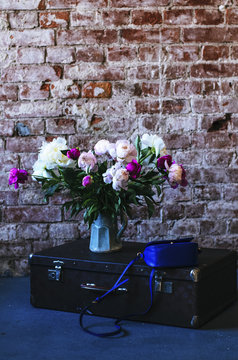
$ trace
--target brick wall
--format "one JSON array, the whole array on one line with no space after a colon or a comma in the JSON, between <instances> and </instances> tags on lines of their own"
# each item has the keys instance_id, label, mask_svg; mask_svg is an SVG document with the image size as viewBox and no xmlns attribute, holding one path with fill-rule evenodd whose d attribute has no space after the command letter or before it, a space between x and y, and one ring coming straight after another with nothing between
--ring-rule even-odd
<instances>
[{"instance_id":1,"label":"brick wall","mask_svg":"<svg viewBox=\"0 0 238 360\"><path fill-rule=\"evenodd\" d=\"M85 225L80 225L83 219L70 220L61 210L62 196L55 197L47 204L43 203L41 190L37 183L33 182L16 191L7 187L8 173L11 167L31 168L36 159L38 149L44 139L51 139L56 136L65 136L71 146L84 145L89 147L99 139L134 138L136 133L154 132L160 134L166 142L169 150L179 163L183 163L188 172L189 187L176 190L166 189L161 206L149 222L143 209L135 208L135 217L129 224L126 237L133 236L134 240L152 239L161 235L180 235L193 234L202 246L238 248L237 236L238 232L238 182L237 142L238 126L238 1L200 0L0 0L0 161L0 273L4 275L18 275L28 272L27 259L29 253L57 244L77 238L79 233L83 236L87 233Z\"/></svg>"}]
</instances>

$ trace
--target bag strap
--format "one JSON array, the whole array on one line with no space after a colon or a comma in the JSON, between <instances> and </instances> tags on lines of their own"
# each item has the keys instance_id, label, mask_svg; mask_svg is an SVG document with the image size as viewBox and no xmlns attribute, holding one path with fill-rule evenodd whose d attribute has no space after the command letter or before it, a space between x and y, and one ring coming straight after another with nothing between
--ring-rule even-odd
<instances>
[{"instance_id":1,"label":"bag strap","mask_svg":"<svg viewBox=\"0 0 238 360\"><path fill-rule=\"evenodd\" d=\"M124 320L140 315L146 315L150 310L153 303L153 277L156 268L163 267L167 267L188 266L197 265L198 246L197 243L191 243L192 237L185 238L181 238L170 241L156 241L148 243L145 248L143 253L138 253L134 259L130 261L110 290L109 290L102 295L96 298L88 305L83 308L79 317L79 322L82 329L89 334L100 337L108 337L117 335L123 331L119 323ZM114 324L117 330L102 333L98 333L88 329L83 322L83 317L92 306L100 302L108 295L129 280L128 278L123 280L122 279L130 267L140 259L144 259L145 263L152 268L149 281L150 295L150 304L146 310L142 313L130 314L116 320Z\"/></svg>"}]
</instances>

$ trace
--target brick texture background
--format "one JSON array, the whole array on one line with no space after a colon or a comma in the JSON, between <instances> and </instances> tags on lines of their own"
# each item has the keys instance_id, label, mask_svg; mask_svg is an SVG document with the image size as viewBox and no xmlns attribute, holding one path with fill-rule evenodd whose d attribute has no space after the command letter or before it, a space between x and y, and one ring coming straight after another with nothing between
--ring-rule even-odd
<instances>
[{"instance_id":1,"label":"brick texture background","mask_svg":"<svg viewBox=\"0 0 238 360\"><path fill-rule=\"evenodd\" d=\"M29 253L87 235L87 230L80 217L73 220L60 210L64 195L55 197L47 204L43 203L41 190L37 183L33 182L23 186L17 191L8 187L8 173L11 167L31 168L36 159L38 149L44 139L51 139L57 136L65 136L70 146L84 145L90 148L98 139L107 138L113 140L126 137L134 140L136 134L148 132L160 134L164 139L170 152L178 163L183 163L188 173L189 186L178 190L168 189L164 192L160 206L151 220L147 219L145 209L136 208L134 218L129 223L125 239L146 241L167 235L173 236L193 234L201 246L238 248L238 200L238 170L237 149L238 127L238 1L200 0L0 0L0 180L0 274L4 276L26 274L28 270L27 260Z\"/></svg>"}]
</instances>

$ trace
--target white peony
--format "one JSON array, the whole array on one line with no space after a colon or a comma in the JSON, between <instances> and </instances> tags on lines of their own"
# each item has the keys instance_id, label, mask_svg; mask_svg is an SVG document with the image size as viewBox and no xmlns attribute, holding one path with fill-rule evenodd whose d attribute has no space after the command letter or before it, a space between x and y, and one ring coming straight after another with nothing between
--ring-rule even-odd
<instances>
[{"instance_id":1,"label":"white peony","mask_svg":"<svg viewBox=\"0 0 238 360\"><path fill-rule=\"evenodd\" d=\"M41 147L39 154L38 160L42 161L45 165L46 170L47 169L54 169L57 165L63 167L72 166L74 165L74 161L66 156L62 154L61 150L67 150L68 148L67 144L65 139L60 137L55 139L54 138L52 142L44 142Z\"/></svg>"},{"instance_id":2,"label":"white peony","mask_svg":"<svg viewBox=\"0 0 238 360\"><path fill-rule=\"evenodd\" d=\"M141 139L141 144L142 149L150 147L151 148L153 152L155 152L156 157L161 156L166 154L166 149L165 144L162 138L156 135L154 135L144 134Z\"/></svg>"},{"instance_id":3,"label":"white peony","mask_svg":"<svg viewBox=\"0 0 238 360\"><path fill-rule=\"evenodd\" d=\"M39 160L37 160L33 166L33 172L32 177L35 181L37 179L34 177L52 178L52 176L47 170L46 165L43 161Z\"/></svg>"},{"instance_id":4,"label":"white peony","mask_svg":"<svg viewBox=\"0 0 238 360\"><path fill-rule=\"evenodd\" d=\"M127 140L118 140L116 143L116 148L117 160L120 161L125 161L129 163L130 162L137 157L137 151L134 145L133 145Z\"/></svg>"},{"instance_id":5,"label":"white peony","mask_svg":"<svg viewBox=\"0 0 238 360\"><path fill-rule=\"evenodd\" d=\"M94 147L95 154L98 155L103 155L107 153L108 151L109 146L110 142L107 140L106 140L102 139L104 140L99 140Z\"/></svg>"},{"instance_id":6,"label":"white peony","mask_svg":"<svg viewBox=\"0 0 238 360\"><path fill-rule=\"evenodd\" d=\"M113 177L115 176L117 170L121 168L121 163L119 162L116 163L104 173L103 174L103 179L105 183L109 184L113 181Z\"/></svg>"}]
</instances>

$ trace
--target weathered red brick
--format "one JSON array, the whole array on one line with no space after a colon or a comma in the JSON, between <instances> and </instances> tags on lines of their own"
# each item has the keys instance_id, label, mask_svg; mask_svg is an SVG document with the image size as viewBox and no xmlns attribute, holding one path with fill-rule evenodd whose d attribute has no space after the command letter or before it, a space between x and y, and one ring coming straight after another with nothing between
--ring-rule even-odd
<instances>
[{"instance_id":1,"label":"weathered red brick","mask_svg":"<svg viewBox=\"0 0 238 360\"><path fill-rule=\"evenodd\" d=\"M95 83L91 82L83 85L82 92L82 97L89 98L107 98L111 97L112 93L112 84L109 82L97 82Z\"/></svg>"},{"instance_id":2,"label":"weathered red brick","mask_svg":"<svg viewBox=\"0 0 238 360\"><path fill-rule=\"evenodd\" d=\"M123 80L125 79L125 75L124 68L119 66L115 67L116 66L95 65L90 64L90 66L85 67L85 65L81 66L81 65L72 66L74 65L66 65L65 68L64 74L65 78L71 79L74 80L86 80L90 79L93 81L110 81Z\"/></svg>"},{"instance_id":3,"label":"weathered red brick","mask_svg":"<svg viewBox=\"0 0 238 360\"><path fill-rule=\"evenodd\" d=\"M226 20L227 24L232 25L237 25L238 21L238 9L236 8L228 8L226 11Z\"/></svg>"},{"instance_id":4,"label":"weathered red brick","mask_svg":"<svg viewBox=\"0 0 238 360\"><path fill-rule=\"evenodd\" d=\"M186 66L181 64L182 65L169 65L162 67L162 72L164 76L167 80L172 79L183 78L184 76L187 72L187 68Z\"/></svg>"},{"instance_id":5,"label":"weathered red brick","mask_svg":"<svg viewBox=\"0 0 238 360\"><path fill-rule=\"evenodd\" d=\"M61 211L60 207L56 207L50 206L52 207L44 206L34 206L34 208L29 206L20 206L18 207L14 207L8 208L4 210L4 217L6 221L10 223L14 222L19 223L29 223L33 222L40 223L58 222L62 220Z\"/></svg>"},{"instance_id":6,"label":"weathered red brick","mask_svg":"<svg viewBox=\"0 0 238 360\"><path fill-rule=\"evenodd\" d=\"M150 95L148 96L159 96L159 91L160 87L158 83L147 83L143 82L141 87L142 93L142 95L146 96Z\"/></svg>"},{"instance_id":7,"label":"weathered red brick","mask_svg":"<svg viewBox=\"0 0 238 360\"><path fill-rule=\"evenodd\" d=\"M92 27L92 25L96 25L97 19L95 11L87 10L88 9L83 9L80 11L81 10L77 10L77 12L71 12L70 16L71 22L71 26L74 27L79 27L77 26L84 27L82 26L88 27Z\"/></svg>"},{"instance_id":8,"label":"weathered red brick","mask_svg":"<svg viewBox=\"0 0 238 360\"><path fill-rule=\"evenodd\" d=\"M214 9L209 10L205 9L195 9L195 22L200 25L218 25L224 23L224 13L218 10Z\"/></svg>"},{"instance_id":9,"label":"weathered red brick","mask_svg":"<svg viewBox=\"0 0 238 360\"><path fill-rule=\"evenodd\" d=\"M208 5L213 6L220 5L221 3L221 1L219 0L173 0L173 3L176 7L177 5L180 6L210 6Z\"/></svg>"},{"instance_id":10,"label":"weathered red brick","mask_svg":"<svg viewBox=\"0 0 238 360\"><path fill-rule=\"evenodd\" d=\"M163 114L173 114L188 113L190 109L189 103L187 100L177 99L175 100L164 100L162 103L162 110Z\"/></svg>"},{"instance_id":11,"label":"weathered red brick","mask_svg":"<svg viewBox=\"0 0 238 360\"><path fill-rule=\"evenodd\" d=\"M122 29L121 32L121 36L124 41L131 43L143 43L141 44L148 43L160 43L160 30L148 30L128 29Z\"/></svg>"},{"instance_id":12,"label":"weathered red brick","mask_svg":"<svg viewBox=\"0 0 238 360\"><path fill-rule=\"evenodd\" d=\"M216 98L194 98L192 101L192 108L193 112L198 113L205 113L209 114L210 113L218 112L220 111L220 107L219 102Z\"/></svg>"},{"instance_id":13,"label":"weathered red brick","mask_svg":"<svg viewBox=\"0 0 238 360\"><path fill-rule=\"evenodd\" d=\"M57 39L58 44L66 45L87 44L95 45L96 44L109 44L116 43L118 39L118 35L116 30L107 29L105 30L80 30L76 29L78 30L60 30L58 33L58 41Z\"/></svg>"},{"instance_id":14,"label":"weathered red brick","mask_svg":"<svg viewBox=\"0 0 238 360\"><path fill-rule=\"evenodd\" d=\"M16 167L18 168L19 163L19 159L18 154L14 154L8 151L3 151L5 152L0 153L1 171L8 172L9 172L11 168ZM8 121L5 122L8 123Z\"/></svg>"},{"instance_id":15,"label":"weathered red brick","mask_svg":"<svg viewBox=\"0 0 238 360\"><path fill-rule=\"evenodd\" d=\"M142 65L140 66L132 67L132 68L128 70L128 76L127 74L128 79L138 79L155 80L159 79L160 73L160 67L157 65Z\"/></svg>"},{"instance_id":16,"label":"weathered red brick","mask_svg":"<svg viewBox=\"0 0 238 360\"><path fill-rule=\"evenodd\" d=\"M78 2L78 0L48 0L47 9L58 9L75 8Z\"/></svg>"},{"instance_id":17,"label":"weathered red brick","mask_svg":"<svg viewBox=\"0 0 238 360\"><path fill-rule=\"evenodd\" d=\"M65 134L74 134L75 132L75 120L63 118L59 118L57 119L47 119L46 122L46 130L48 134L64 135Z\"/></svg>"},{"instance_id":18,"label":"weathered red brick","mask_svg":"<svg viewBox=\"0 0 238 360\"><path fill-rule=\"evenodd\" d=\"M180 40L180 29L174 28L162 28L161 31L161 42L164 43L178 43Z\"/></svg>"},{"instance_id":19,"label":"weathered red brick","mask_svg":"<svg viewBox=\"0 0 238 360\"><path fill-rule=\"evenodd\" d=\"M135 59L136 59L137 55L136 49L128 47L122 46L124 47L115 46L113 47L109 47L108 50L108 60L111 61L131 61Z\"/></svg>"},{"instance_id":20,"label":"weathered red brick","mask_svg":"<svg viewBox=\"0 0 238 360\"><path fill-rule=\"evenodd\" d=\"M231 55L232 59L238 59L238 46L234 46L236 45L232 46L232 54Z\"/></svg>"},{"instance_id":21,"label":"weathered red brick","mask_svg":"<svg viewBox=\"0 0 238 360\"><path fill-rule=\"evenodd\" d=\"M29 48L30 47L26 48L21 48L17 50L17 63L20 64L37 64L44 63L45 59L45 50L41 48L33 48L35 47Z\"/></svg>"},{"instance_id":22,"label":"weathered red brick","mask_svg":"<svg viewBox=\"0 0 238 360\"><path fill-rule=\"evenodd\" d=\"M50 28L67 27L69 24L69 12L67 11L58 11L56 12L48 12L40 13L39 15L40 27L45 28Z\"/></svg>"},{"instance_id":23,"label":"weathered red brick","mask_svg":"<svg viewBox=\"0 0 238 360\"><path fill-rule=\"evenodd\" d=\"M38 65L31 65L27 66L21 66L11 67L7 68L2 71L2 76L1 80L4 82L23 82L30 81L28 82L41 81L53 81L58 79L61 77L62 69L60 66Z\"/></svg>"},{"instance_id":24,"label":"weathered red brick","mask_svg":"<svg viewBox=\"0 0 238 360\"><path fill-rule=\"evenodd\" d=\"M174 87L174 93L179 96L184 96L197 95L201 93L201 86L202 86L201 82L197 81L193 81L189 80L190 81L181 80L177 80Z\"/></svg>"},{"instance_id":25,"label":"weathered red brick","mask_svg":"<svg viewBox=\"0 0 238 360\"><path fill-rule=\"evenodd\" d=\"M33 28L38 26L38 20L37 13L32 11L21 11L19 12L10 12L9 15L9 22L11 29L22 29Z\"/></svg>"},{"instance_id":26,"label":"weathered red brick","mask_svg":"<svg viewBox=\"0 0 238 360\"><path fill-rule=\"evenodd\" d=\"M130 11L128 10L119 10L121 11L115 10L111 10L109 11L103 11L102 14L102 18L104 26L112 26L110 25L117 26L128 25L130 21Z\"/></svg>"},{"instance_id":27,"label":"weathered red brick","mask_svg":"<svg viewBox=\"0 0 238 360\"><path fill-rule=\"evenodd\" d=\"M215 27L211 27L201 28L198 27L194 28L185 28L184 31L184 41L187 42L200 42L198 43L205 42L218 43L237 42L238 40L238 33L236 28Z\"/></svg>"},{"instance_id":28,"label":"weathered red brick","mask_svg":"<svg viewBox=\"0 0 238 360\"><path fill-rule=\"evenodd\" d=\"M19 31L17 31L1 32L0 41L0 46L2 47L19 46L47 46L54 45L54 30L50 29L26 29Z\"/></svg>"},{"instance_id":29,"label":"weathered red brick","mask_svg":"<svg viewBox=\"0 0 238 360\"><path fill-rule=\"evenodd\" d=\"M19 99L22 100L36 100L45 99L49 98L49 89L42 88L42 84L35 83L29 84L31 83L28 84L20 85L19 90Z\"/></svg>"},{"instance_id":30,"label":"weathered red brick","mask_svg":"<svg viewBox=\"0 0 238 360\"><path fill-rule=\"evenodd\" d=\"M49 116L53 116L53 117L62 115L62 106L55 101L51 101L47 100L47 101L26 102L22 102L10 103L4 105L4 113L7 118L16 118L14 117L23 118L29 118Z\"/></svg>"},{"instance_id":31,"label":"weathered red brick","mask_svg":"<svg viewBox=\"0 0 238 360\"><path fill-rule=\"evenodd\" d=\"M151 101L149 100L137 100L135 103L136 109L136 113L139 114L151 114L160 113L160 104L158 100Z\"/></svg>"},{"instance_id":32,"label":"weathered red brick","mask_svg":"<svg viewBox=\"0 0 238 360\"><path fill-rule=\"evenodd\" d=\"M65 223L50 224L49 231L49 236L55 238L55 237L63 239L74 239L74 240L79 238L79 234L78 223L69 223L63 222Z\"/></svg>"},{"instance_id":33,"label":"weathered red brick","mask_svg":"<svg viewBox=\"0 0 238 360\"><path fill-rule=\"evenodd\" d=\"M170 61L177 62L175 61L190 62L188 61L196 62L199 58L199 47L197 46L191 46L185 45L181 46L175 45L171 45L173 46L167 46L163 48L163 52L164 54L168 59Z\"/></svg>"},{"instance_id":34,"label":"weathered red brick","mask_svg":"<svg viewBox=\"0 0 238 360\"><path fill-rule=\"evenodd\" d=\"M213 94L222 95L232 95L233 89L230 85L229 81L222 81L224 82L218 81L214 81L210 80L212 81L204 81L204 87L203 94L206 95L215 95Z\"/></svg>"},{"instance_id":35,"label":"weathered red brick","mask_svg":"<svg viewBox=\"0 0 238 360\"><path fill-rule=\"evenodd\" d=\"M176 25L174 24L181 25L185 25L192 24L193 20L193 11L189 9L190 10L184 9L174 9L172 10L165 10L164 13L164 22L165 24Z\"/></svg>"},{"instance_id":36,"label":"weathered red brick","mask_svg":"<svg viewBox=\"0 0 238 360\"><path fill-rule=\"evenodd\" d=\"M22 1L16 0L12 0L9 2L4 0L0 0L0 10L37 10L41 0L20 0Z\"/></svg>"},{"instance_id":37,"label":"weathered red brick","mask_svg":"<svg viewBox=\"0 0 238 360\"><path fill-rule=\"evenodd\" d=\"M12 136L14 133L14 122L11 120L0 120L0 136Z\"/></svg>"},{"instance_id":38,"label":"weathered red brick","mask_svg":"<svg viewBox=\"0 0 238 360\"><path fill-rule=\"evenodd\" d=\"M21 120L16 122L16 133L19 135L21 135L21 129L19 132L19 128L20 130L22 126L26 128L27 132L29 132L29 135L36 136L40 135L44 135L44 119L35 119L33 118L29 120L21 119Z\"/></svg>"},{"instance_id":39,"label":"weathered red brick","mask_svg":"<svg viewBox=\"0 0 238 360\"><path fill-rule=\"evenodd\" d=\"M63 64L67 63L71 63L75 62L75 51L73 47L65 47L61 48L57 47L50 47L48 48L47 49L47 54L46 61L50 63L63 63Z\"/></svg>"},{"instance_id":40,"label":"weathered red brick","mask_svg":"<svg viewBox=\"0 0 238 360\"><path fill-rule=\"evenodd\" d=\"M203 59L206 60L211 61L215 61L221 59L227 59L229 56L229 47L224 45L220 46L206 45L203 49Z\"/></svg>"},{"instance_id":41,"label":"weathered red brick","mask_svg":"<svg viewBox=\"0 0 238 360\"><path fill-rule=\"evenodd\" d=\"M89 47L81 47L76 49L76 61L89 62L103 62L104 60L104 52L103 48Z\"/></svg>"},{"instance_id":42,"label":"weathered red brick","mask_svg":"<svg viewBox=\"0 0 238 360\"><path fill-rule=\"evenodd\" d=\"M52 98L59 98L63 99L70 98L78 98L80 95L81 89L79 84L77 83L73 83L73 81L69 80L60 80L56 82L55 82L50 86Z\"/></svg>"},{"instance_id":43,"label":"weathered red brick","mask_svg":"<svg viewBox=\"0 0 238 360\"><path fill-rule=\"evenodd\" d=\"M112 0L111 3L112 7L120 8L124 7L128 8L133 7L131 8L138 7L138 0ZM168 5L169 1L170 0L140 0L139 6L142 7L151 7L164 6Z\"/></svg>"},{"instance_id":44,"label":"weathered red brick","mask_svg":"<svg viewBox=\"0 0 238 360\"><path fill-rule=\"evenodd\" d=\"M156 46L152 47L148 46L143 47L142 45L139 49L139 58L141 61L150 62L155 62L159 61L160 57L160 47Z\"/></svg>"},{"instance_id":45,"label":"weathered red brick","mask_svg":"<svg viewBox=\"0 0 238 360\"><path fill-rule=\"evenodd\" d=\"M6 101L11 100L16 101L18 97L18 87L16 85L12 85L5 84L1 85L0 86L0 101Z\"/></svg>"},{"instance_id":46,"label":"weathered red brick","mask_svg":"<svg viewBox=\"0 0 238 360\"><path fill-rule=\"evenodd\" d=\"M133 10L132 13L132 24L137 25L157 25L162 23L162 16L160 12L158 11Z\"/></svg>"},{"instance_id":47,"label":"weathered red brick","mask_svg":"<svg viewBox=\"0 0 238 360\"><path fill-rule=\"evenodd\" d=\"M18 203L18 192L10 190L11 191L0 191L0 203L3 203L5 205L17 205ZM1 230L0 235L0 240L3 240L3 235L2 228L5 226L0 227Z\"/></svg>"},{"instance_id":48,"label":"weathered red brick","mask_svg":"<svg viewBox=\"0 0 238 360\"><path fill-rule=\"evenodd\" d=\"M237 76L238 74L238 64L230 63L219 64L215 63L208 64L204 63L206 64L201 64L193 65L191 68L191 76L201 78L208 78L212 77L216 78L223 77L230 77Z\"/></svg>"},{"instance_id":49,"label":"weathered red brick","mask_svg":"<svg viewBox=\"0 0 238 360\"><path fill-rule=\"evenodd\" d=\"M25 137L24 140L20 137L11 138L7 138L6 143L6 147L7 151L15 152L17 153L22 152L20 153L29 152L37 152L40 147L44 139L45 138L40 137L36 137L28 136L30 137Z\"/></svg>"}]
</instances>

